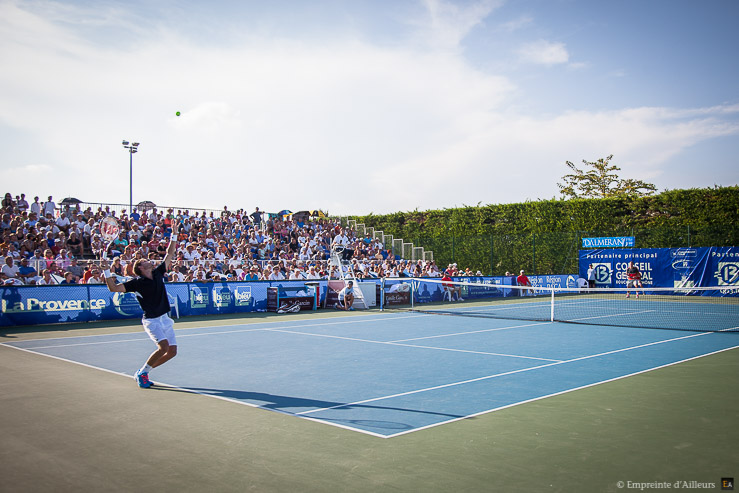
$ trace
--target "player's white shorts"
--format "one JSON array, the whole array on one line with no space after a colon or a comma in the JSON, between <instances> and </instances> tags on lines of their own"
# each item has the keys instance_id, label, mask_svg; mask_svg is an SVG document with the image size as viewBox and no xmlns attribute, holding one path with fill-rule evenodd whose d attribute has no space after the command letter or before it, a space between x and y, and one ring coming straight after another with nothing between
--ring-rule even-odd
<instances>
[{"instance_id":1,"label":"player's white shorts","mask_svg":"<svg viewBox=\"0 0 739 493\"><path fill-rule=\"evenodd\" d=\"M627 283L627 288L635 288L639 287L638 284L638 280L634 279L632 280L628 280Z\"/></svg>"},{"instance_id":2,"label":"player's white shorts","mask_svg":"<svg viewBox=\"0 0 739 493\"><path fill-rule=\"evenodd\" d=\"M177 344L173 327L174 323L168 314L164 314L159 317L151 319L149 318L142 318L142 323L145 331L148 335L155 343L159 343L160 341L167 340L169 344L173 346Z\"/></svg>"}]
</instances>

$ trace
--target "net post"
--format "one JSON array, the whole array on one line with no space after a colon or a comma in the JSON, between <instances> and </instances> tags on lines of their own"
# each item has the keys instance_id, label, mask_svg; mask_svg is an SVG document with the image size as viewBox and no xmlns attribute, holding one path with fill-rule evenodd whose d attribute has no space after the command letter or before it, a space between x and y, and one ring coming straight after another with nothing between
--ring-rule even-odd
<instances>
[{"instance_id":1,"label":"net post","mask_svg":"<svg viewBox=\"0 0 739 493\"><path fill-rule=\"evenodd\" d=\"M551 306L550 321L553 322L555 321L554 316L555 296L554 298L555 291L553 287L549 289L551 289Z\"/></svg>"},{"instance_id":2,"label":"net post","mask_svg":"<svg viewBox=\"0 0 739 493\"><path fill-rule=\"evenodd\" d=\"M383 277L381 278L380 287L381 287L380 292L380 311L384 311L384 303L385 283L385 278Z\"/></svg>"}]
</instances>

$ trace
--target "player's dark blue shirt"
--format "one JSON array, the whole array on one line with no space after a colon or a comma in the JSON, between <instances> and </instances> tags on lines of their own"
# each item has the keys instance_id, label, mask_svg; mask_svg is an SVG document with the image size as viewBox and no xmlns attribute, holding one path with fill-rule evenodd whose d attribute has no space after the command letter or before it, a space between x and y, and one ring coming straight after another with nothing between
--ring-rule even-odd
<instances>
[{"instance_id":1,"label":"player's dark blue shirt","mask_svg":"<svg viewBox=\"0 0 739 493\"><path fill-rule=\"evenodd\" d=\"M170 305L168 299L164 281L164 276L166 272L166 267L163 261L159 266L152 270L152 280L145 277L138 277L123 284L125 288L126 292L135 292L138 294L137 299L144 313L144 318L155 318L170 312Z\"/></svg>"}]
</instances>

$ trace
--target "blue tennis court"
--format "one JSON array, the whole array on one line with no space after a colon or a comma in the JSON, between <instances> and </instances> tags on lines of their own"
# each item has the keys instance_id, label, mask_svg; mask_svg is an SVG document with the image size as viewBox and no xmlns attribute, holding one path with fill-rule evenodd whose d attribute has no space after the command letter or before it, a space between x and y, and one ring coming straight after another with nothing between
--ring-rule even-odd
<instances>
[{"instance_id":1,"label":"blue tennis court","mask_svg":"<svg viewBox=\"0 0 739 493\"><path fill-rule=\"evenodd\" d=\"M739 332L698 332L434 315L409 312L377 312L326 318L319 313L309 318L288 316L265 322L202 328L177 329L179 356L150 374L159 389L175 388L387 438L439 425L738 347ZM131 377L155 347L143 332L11 342L6 345Z\"/></svg>"}]
</instances>

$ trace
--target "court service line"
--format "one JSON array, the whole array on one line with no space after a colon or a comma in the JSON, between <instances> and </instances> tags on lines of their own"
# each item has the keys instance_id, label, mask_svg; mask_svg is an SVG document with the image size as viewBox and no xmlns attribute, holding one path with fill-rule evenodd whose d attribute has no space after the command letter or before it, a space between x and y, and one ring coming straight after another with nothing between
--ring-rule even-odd
<instances>
[{"instance_id":1,"label":"court service line","mask_svg":"<svg viewBox=\"0 0 739 493\"><path fill-rule=\"evenodd\" d=\"M409 395L446 388L491 379L514 374L526 372L543 368L576 362L622 352L675 341L708 335L712 333L699 333L675 338L658 341L600 353L536 366L470 379L431 387L363 400L347 404L340 405L319 409L306 411L296 414L306 414L320 412L328 410L373 402Z\"/></svg>"},{"instance_id":2,"label":"court service line","mask_svg":"<svg viewBox=\"0 0 739 493\"><path fill-rule=\"evenodd\" d=\"M572 321L593 320L591 319L607 318L636 315L647 313L653 313L657 310L643 310L641 311L632 312L626 313L621 313L597 316L572 319ZM680 329L675 329L678 330Z\"/></svg>"},{"instance_id":3,"label":"court service line","mask_svg":"<svg viewBox=\"0 0 739 493\"><path fill-rule=\"evenodd\" d=\"M1 344L5 344L15 342L28 342L88 338L94 338L142 333L140 325L138 330L100 334L90 334L75 336L53 337L48 337L33 339L25 339L21 341L7 341ZM273 320L268 321L215 325L209 327L255 327L252 329L238 329L241 330L269 330L271 327L260 327L258 326L267 325L272 326L276 324L281 324L288 323L284 320ZM412 316L393 317L394 314L388 312L384 313L373 313L353 315L351 320L361 323L376 321L380 321L386 318L409 318ZM175 331L179 332L197 330L204 330L210 326L184 327L178 327L179 322L175 322ZM337 317L311 317L311 320L317 321L328 320L333 320ZM308 324L305 326L320 325L329 325L328 324L315 323L317 324ZM359 318L364 319L368 319L374 317L369 320L356 320ZM138 320L132 318L132 323L135 327L133 320ZM86 328L79 330L88 330ZM256 313L264 313L262 312L253 312Z\"/></svg>"},{"instance_id":4,"label":"court service line","mask_svg":"<svg viewBox=\"0 0 739 493\"><path fill-rule=\"evenodd\" d=\"M177 332L180 330L193 330L193 328L179 329L175 329L177 338L208 336L262 331L273 332L289 332L282 329L336 325L341 325L361 323L370 323L380 321L380 319L362 320L357 321L352 319L344 321L289 325L276 328L270 327L250 328L216 331L209 331L197 334L182 334ZM0 343L2 345L33 350L70 347L91 345L112 344L150 340L143 332L140 332L138 337L118 340L74 343L39 346L17 346L12 342L8 342ZM38 339L18 341L20 343L43 341L86 338L91 337L116 336L125 334L129 334L133 335L133 333L120 333L118 334L106 334L83 336L78 336L70 338L60 338ZM423 315L415 314L410 316L396 317L392 320L407 318L411 318L431 315ZM305 334L295 330L295 334ZM208 330L201 327L200 330Z\"/></svg>"},{"instance_id":5,"label":"court service line","mask_svg":"<svg viewBox=\"0 0 739 493\"><path fill-rule=\"evenodd\" d=\"M397 343L429 339L471 334L488 332L504 330L514 329L522 327L527 327L551 324L553 323L550 320L545 322L540 322L536 323L511 326L489 329L483 329L474 331L462 332L448 334L444 334L414 338L404 339L400 340L386 341L389 343Z\"/></svg>"},{"instance_id":6,"label":"court service line","mask_svg":"<svg viewBox=\"0 0 739 493\"><path fill-rule=\"evenodd\" d=\"M424 349L475 354L497 356L544 361L559 362L560 360L502 353L496 353L467 350L429 346L414 345L383 341L379 341L322 334L318 334L277 329L272 329L273 332L283 332L293 334L309 336L352 341L376 344Z\"/></svg>"}]
</instances>

